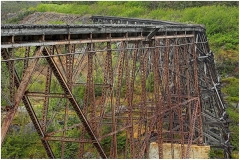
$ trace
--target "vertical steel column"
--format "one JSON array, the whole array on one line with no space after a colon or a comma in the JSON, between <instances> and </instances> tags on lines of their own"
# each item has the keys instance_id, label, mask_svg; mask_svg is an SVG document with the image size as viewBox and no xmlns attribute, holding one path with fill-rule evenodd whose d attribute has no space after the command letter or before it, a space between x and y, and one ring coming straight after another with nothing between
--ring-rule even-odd
<instances>
[{"instance_id":1,"label":"vertical steel column","mask_svg":"<svg viewBox=\"0 0 240 160\"><path fill-rule=\"evenodd\" d=\"M157 127L156 125L158 136L158 145L159 159L163 159L163 138L162 134L163 118L164 115L163 108L164 110L162 102L161 92L163 92L161 89L160 84L161 86L160 80L159 65L159 57L161 53L160 54L160 49L157 48L156 45L159 45L160 43L160 39L158 44L156 41L156 40L152 42L152 46L155 46L155 48L153 58L153 62L154 80L154 87L155 103L156 111L158 115L157 118Z\"/></svg>"},{"instance_id":2,"label":"vertical steel column","mask_svg":"<svg viewBox=\"0 0 240 160\"><path fill-rule=\"evenodd\" d=\"M72 84L73 84L72 80L73 66L74 56L71 54L66 56L66 80L69 88L72 92ZM66 132L68 120L69 104L70 106L69 101L66 101L65 111L64 116L64 125L63 138L67 137L66 136ZM75 51L74 45L65 45L65 52L68 53L74 53ZM61 156L61 158L64 158L65 146L65 141L62 141Z\"/></svg>"},{"instance_id":3,"label":"vertical steel column","mask_svg":"<svg viewBox=\"0 0 240 160\"><path fill-rule=\"evenodd\" d=\"M93 53L94 49L94 45L93 43L89 44L91 45L91 49L90 51L91 51L88 55L88 70L87 81L88 85L87 86L89 89L89 109L90 123L94 132L97 133L96 130L96 115L95 98L94 85L93 68L93 57L95 53L94 51Z\"/></svg>"},{"instance_id":4,"label":"vertical steel column","mask_svg":"<svg viewBox=\"0 0 240 160\"><path fill-rule=\"evenodd\" d=\"M167 104L165 109L168 108L172 108L171 99L170 87L169 78L170 78L169 75L169 53L170 49L169 42L170 44L170 39L167 38L165 44L164 62L164 78L163 76L164 81L163 81L165 96L164 94L165 98L164 98L167 102ZM174 159L174 154L173 137L173 111L174 110L170 109L169 118L169 128L170 132L171 146L171 151L172 159Z\"/></svg>"},{"instance_id":5,"label":"vertical steel column","mask_svg":"<svg viewBox=\"0 0 240 160\"><path fill-rule=\"evenodd\" d=\"M170 131L171 147L171 151L172 159L174 159L174 133L173 129L174 127L173 125L174 121L173 123L174 115L174 109L172 109L172 103L171 99L172 99L171 95L170 86L169 79L170 81L169 68L170 64L169 57L170 48L169 43L170 39L167 39L166 42L166 51L164 56L165 56L167 57L164 57L165 65L164 70L165 68L166 75L165 73L166 79L166 91L165 89L166 93L167 97L166 96L167 102L167 107L171 108L169 115L169 123Z\"/></svg>"},{"instance_id":6,"label":"vertical steel column","mask_svg":"<svg viewBox=\"0 0 240 160\"><path fill-rule=\"evenodd\" d=\"M140 71L141 83L142 91L141 98L141 102L139 110L138 126L137 137L137 141L138 143L136 147L138 147L138 149L136 149L136 157L137 155L140 151L141 145L141 141L140 141L142 129L142 121L144 120L143 115L143 106L144 108L143 104L144 102L143 95L145 98L144 94L145 95L143 91L142 76L143 69L142 66L144 62L142 60L144 56L144 52L143 49L139 49L143 47L142 41L139 42L140 45L136 45L135 43L135 48L139 47L138 51L138 55L140 58L140 69L139 73Z\"/></svg>"},{"instance_id":7,"label":"vertical steel column","mask_svg":"<svg viewBox=\"0 0 240 160\"><path fill-rule=\"evenodd\" d=\"M136 158L135 155L134 138L134 133L133 116L133 103L132 105L133 97L134 85L134 81L136 69L137 52L136 48L138 47L135 44L135 49L133 53L133 57L132 68L131 76L130 73L130 69L129 69L125 72L127 73L126 76L127 76L131 79L128 80L130 81L125 83L129 83L128 86L127 94L128 106L128 123L132 125L130 129L129 127L130 135L130 151L131 157L129 158ZM127 64L127 59L126 62ZM127 58L128 60L128 57Z\"/></svg>"},{"instance_id":8,"label":"vertical steel column","mask_svg":"<svg viewBox=\"0 0 240 160\"><path fill-rule=\"evenodd\" d=\"M89 94L89 75L87 75L87 82L85 91L84 100L83 113L87 118L88 110ZM78 157L81 158L83 158L84 150L85 143L84 145L84 143L80 143L79 148L79 153ZM80 141L83 141L85 137L86 131L84 127L83 126L81 130ZM91 44L89 43L87 44L86 53L89 58L88 54L89 56L91 49ZM89 68L88 69L89 71Z\"/></svg>"},{"instance_id":9,"label":"vertical steel column","mask_svg":"<svg viewBox=\"0 0 240 160\"><path fill-rule=\"evenodd\" d=\"M181 73L180 71L179 60L180 62L179 58L180 54L178 44L178 39L176 39L175 42L175 47L174 45L175 50L174 57L174 66L176 74L176 88L177 100L177 104L180 104L181 102L181 89L183 89L179 87L181 87L180 82L181 84L180 80L181 82L180 73ZM182 107L181 105L177 108L179 120L180 126L181 142L180 141L181 145L181 158L184 158L185 153L184 148L184 137L183 122ZM186 54L184 51L182 54Z\"/></svg>"},{"instance_id":10,"label":"vertical steel column","mask_svg":"<svg viewBox=\"0 0 240 160\"><path fill-rule=\"evenodd\" d=\"M144 123L145 141L145 146L142 147L145 147L145 152L148 157L148 155L149 143L148 145L149 138L148 134L150 134L149 131L150 127L148 127L148 105L146 103L147 96L146 95L147 90L146 89L146 83L147 67L148 53L149 49L147 49L142 53L144 54L141 60L142 60L142 63L140 64L141 72L141 80L142 94L141 98L142 102L143 112L143 119L142 123ZM149 47L149 45L146 45L144 46ZM146 158L144 157L139 157L142 158Z\"/></svg>"},{"instance_id":11,"label":"vertical steel column","mask_svg":"<svg viewBox=\"0 0 240 160\"><path fill-rule=\"evenodd\" d=\"M130 145L130 157L133 158L135 157L134 152L134 144L133 129L133 125L132 112L133 108L132 103L132 93L133 79L133 75L130 75L130 72L131 70L129 66L129 60L130 58L127 50L125 56L125 61L126 81L126 93L128 113L128 121L127 121L131 126L132 127L128 128L129 141ZM132 69L132 74L133 72L133 67ZM134 64L133 62L133 66L134 68Z\"/></svg>"},{"instance_id":12,"label":"vertical steel column","mask_svg":"<svg viewBox=\"0 0 240 160\"><path fill-rule=\"evenodd\" d=\"M197 64L198 66L197 57L197 44L196 44L198 41L197 36L196 39L195 44L192 44L193 52L193 57L194 61L193 64L195 84L194 83L195 91L195 95L198 97L200 97L200 94L198 80L198 68ZM198 133L198 139L199 137L198 143L202 145L203 143L203 132L202 127L203 129L202 122L202 113L200 104L199 104L198 113L197 111ZM191 40L194 42L194 39ZM200 101L198 102L200 103Z\"/></svg>"},{"instance_id":13,"label":"vertical steel column","mask_svg":"<svg viewBox=\"0 0 240 160\"><path fill-rule=\"evenodd\" d=\"M110 158L118 158L117 151L117 136L115 132L116 132L117 128L116 120L115 115L115 106L113 104L113 77L112 60L111 44L109 41L107 44L107 62L104 63L107 63L108 67L107 67L109 79L110 89L110 104L112 112L112 131L114 134L112 136L111 147L112 145L110 153L111 154Z\"/></svg>"},{"instance_id":14,"label":"vertical steel column","mask_svg":"<svg viewBox=\"0 0 240 160\"><path fill-rule=\"evenodd\" d=\"M192 143L193 136L195 131L195 123L198 110L200 106L199 105L199 97L197 100L193 100L193 101L189 103L193 103L194 107L194 111L192 115L192 122L190 128L190 132L189 134L187 147L186 152L186 157L184 158L190 158L190 151Z\"/></svg>"},{"instance_id":15,"label":"vertical steel column","mask_svg":"<svg viewBox=\"0 0 240 160\"><path fill-rule=\"evenodd\" d=\"M15 93L15 87L14 83L15 85L14 74L14 66L15 62L14 61L10 61L9 63L8 61L9 67L9 77L10 83L9 81L10 87L10 91L9 89L10 93L10 99L12 107L12 108L14 107L14 103L15 99L14 101ZM14 58L14 50L13 48L9 48L9 53L11 58Z\"/></svg>"},{"instance_id":16,"label":"vertical steel column","mask_svg":"<svg viewBox=\"0 0 240 160\"><path fill-rule=\"evenodd\" d=\"M142 158L144 157L139 157L141 156L140 153L142 147L143 149L143 144L141 140L142 132L143 124L146 120L146 113L144 112L148 111L146 109L146 67L145 60L147 56L145 55L148 53L143 50L145 49L139 49L140 53L140 69L141 87L142 92L141 97L140 110L139 115L138 130L138 134L137 140L138 138L138 143L136 147L138 147L138 150L136 152L136 158ZM140 42L141 46L136 46L136 48L142 48L144 47L142 41ZM146 135L146 131L147 133L146 127L144 131ZM137 156L138 154L139 156Z\"/></svg>"},{"instance_id":17,"label":"vertical steel column","mask_svg":"<svg viewBox=\"0 0 240 160\"><path fill-rule=\"evenodd\" d=\"M88 109L89 107L89 122L92 128L94 133L97 135L96 120L96 115L95 98L94 86L93 71L93 57L95 53L94 50L94 44L92 43L90 43L88 44L87 45L88 50L87 48L88 54L87 52L88 60L88 67L87 80L86 91L84 101L84 113L87 117ZM84 143L80 144L80 151L81 157L84 155L82 155L84 152ZM83 137L85 134L85 132L83 128L82 131L81 139L83 139Z\"/></svg>"},{"instance_id":18,"label":"vertical steel column","mask_svg":"<svg viewBox=\"0 0 240 160\"><path fill-rule=\"evenodd\" d=\"M100 119L98 126L99 130L98 128L98 136L101 136L102 132L102 125L103 117L105 113L105 105L107 94L107 90L110 88L102 87L102 94L101 99L99 104L100 108ZM105 57L104 68L103 84L106 86L107 84L108 86L109 66L109 53L108 55L109 51L111 54L111 45L109 41L107 44L107 53Z\"/></svg>"},{"instance_id":19,"label":"vertical steel column","mask_svg":"<svg viewBox=\"0 0 240 160\"><path fill-rule=\"evenodd\" d=\"M120 95L122 82L123 70L123 66L125 58L125 49L126 45L124 41L122 42L121 43L121 51L119 59L118 68L117 67L118 74L117 79L116 94L116 106L119 110L120 106Z\"/></svg>"},{"instance_id":20,"label":"vertical steel column","mask_svg":"<svg viewBox=\"0 0 240 160\"><path fill-rule=\"evenodd\" d=\"M125 50L126 46L125 41L122 41L120 47L120 52L117 70L118 74L117 72L117 76L116 93L116 109L119 110L120 110L121 105L120 102L121 87L122 85L123 69L124 62L125 58L125 53L126 55ZM127 155L127 151L128 149L127 144L128 138L126 138L126 143L125 148L124 157L125 159Z\"/></svg>"},{"instance_id":21,"label":"vertical steel column","mask_svg":"<svg viewBox=\"0 0 240 160\"><path fill-rule=\"evenodd\" d=\"M185 54L184 55L186 59L186 73L185 71L186 79L186 84L187 92L186 90L187 96L188 101L191 97L191 93L190 86L191 88L190 79L190 66L191 68L190 63L191 63L190 54L192 54L192 53L188 53L188 46L190 45L184 45L184 48L183 49ZM188 131L190 134L189 130L190 132L190 126L192 126L192 118L191 120L192 114L191 103L188 103L187 106L187 111L185 121L189 123L188 125L189 125ZM186 44L188 43L187 38L184 38L184 41L182 41ZM186 153L185 156L186 158ZM191 50L189 51L191 52Z\"/></svg>"},{"instance_id":22,"label":"vertical steel column","mask_svg":"<svg viewBox=\"0 0 240 160\"><path fill-rule=\"evenodd\" d=\"M191 48L191 49L193 56L193 68L194 90L193 96L198 97L198 99L192 103L195 103L194 111L192 115L192 122L190 130L190 134L188 140L188 144L186 154L186 158L189 158L190 156L190 147L192 143L193 136L195 131L195 122L197 118L199 122L200 120L201 122L201 117L199 120L199 113L201 116L200 103L198 80L198 74L197 65L196 46L197 41L198 37L197 35L195 43L196 44L192 43ZM202 130L203 129L198 128L198 135L202 140L201 133L202 135ZM202 128L202 126L198 126L200 127Z\"/></svg>"},{"instance_id":23,"label":"vertical steel column","mask_svg":"<svg viewBox=\"0 0 240 160\"><path fill-rule=\"evenodd\" d=\"M46 131L47 119L48 109L49 101L49 97L47 96L45 98L44 96L44 101L42 113L42 117L43 121L42 123L42 127L44 134ZM50 89L52 76L52 72L50 66L47 66L46 84L45 85L45 95L47 95L50 93ZM54 50L53 46L50 46L50 54L54 54Z\"/></svg>"},{"instance_id":24,"label":"vertical steel column","mask_svg":"<svg viewBox=\"0 0 240 160\"><path fill-rule=\"evenodd\" d=\"M24 62L24 66L22 76L23 77L25 73L25 69L27 68L29 60L27 59L25 59ZM25 52L25 58L28 58L29 56L30 51L30 47L26 47Z\"/></svg>"}]
</instances>

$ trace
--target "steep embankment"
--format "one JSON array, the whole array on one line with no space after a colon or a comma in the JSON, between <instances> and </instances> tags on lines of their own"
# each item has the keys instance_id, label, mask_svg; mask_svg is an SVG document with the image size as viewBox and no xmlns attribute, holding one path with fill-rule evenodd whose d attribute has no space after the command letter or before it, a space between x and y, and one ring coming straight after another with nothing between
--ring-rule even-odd
<instances>
[{"instance_id":1,"label":"steep embankment","mask_svg":"<svg viewBox=\"0 0 240 160\"><path fill-rule=\"evenodd\" d=\"M86 15L83 16L79 15L58 13L50 12L36 12L34 13L29 15L19 22L19 24L83 24L88 22L90 16Z\"/></svg>"}]
</instances>

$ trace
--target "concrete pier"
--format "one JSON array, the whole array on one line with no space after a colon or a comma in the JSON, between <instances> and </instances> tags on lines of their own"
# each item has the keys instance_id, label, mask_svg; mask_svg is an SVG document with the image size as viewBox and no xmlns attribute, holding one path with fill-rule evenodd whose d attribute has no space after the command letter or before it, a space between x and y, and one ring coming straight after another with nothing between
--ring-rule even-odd
<instances>
[{"instance_id":1,"label":"concrete pier","mask_svg":"<svg viewBox=\"0 0 240 160\"><path fill-rule=\"evenodd\" d=\"M208 154L210 150L210 146L203 146L191 145L190 158L193 159L209 159ZM152 142L150 145L149 158L152 159L159 159L158 150L158 144L156 142ZM164 143L163 146L163 158L166 159L172 159L171 150L171 143ZM174 150L174 159L181 159L181 145L179 144L173 144ZM186 153L187 144L185 144L184 147Z\"/></svg>"}]
</instances>

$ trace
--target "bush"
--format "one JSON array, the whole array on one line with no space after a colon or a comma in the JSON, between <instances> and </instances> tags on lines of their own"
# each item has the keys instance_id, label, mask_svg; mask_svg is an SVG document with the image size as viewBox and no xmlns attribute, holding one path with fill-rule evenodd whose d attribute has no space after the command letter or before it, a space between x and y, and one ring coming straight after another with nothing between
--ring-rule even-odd
<instances>
[{"instance_id":1,"label":"bush","mask_svg":"<svg viewBox=\"0 0 240 160\"><path fill-rule=\"evenodd\" d=\"M238 153L239 147L239 113L238 109L234 108L230 106L230 107L227 108L227 113L229 114L229 118L233 121L230 124L230 128L229 126L231 133L230 142L233 147L233 151L237 151Z\"/></svg>"},{"instance_id":2,"label":"bush","mask_svg":"<svg viewBox=\"0 0 240 160\"><path fill-rule=\"evenodd\" d=\"M7 21L7 23L14 24L18 23L22 20L27 16L35 12L33 11L35 10L29 10L25 11L21 13L15 18L13 18Z\"/></svg>"},{"instance_id":3,"label":"bush","mask_svg":"<svg viewBox=\"0 0 240 160\"><path fill-rule=\"evenodd\" d=\"M47 158L47 155L45 150L40 140L40 138L36 132L28 133L24 133L24 128L29 124L29 120L30 118L24 113L18 113L20 114L16 115L14 120L16 121L19 126L19 124L23 125L21 126L19 131L14 131L10 133L7 134L5 139L1 147L1 158L6 159L15 159L38 158Z\"/></svg>"}]
</instances>

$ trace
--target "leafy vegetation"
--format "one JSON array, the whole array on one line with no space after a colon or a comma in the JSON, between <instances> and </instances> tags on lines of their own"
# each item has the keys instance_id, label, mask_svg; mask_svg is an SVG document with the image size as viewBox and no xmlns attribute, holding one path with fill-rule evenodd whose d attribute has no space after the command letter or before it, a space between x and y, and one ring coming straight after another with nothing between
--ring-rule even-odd
<instances>
[{"instance_id":1,"label":"leafy vegetation","mask_svg":"<svg viewBox=\"0 0 240 160\"><path fill-rule=\"evenodd\" d=\"M27 113L25 112L19 112L15 117L13 123L13 125L8 132L8 133L1 148L1 158L7 159L34 158L47 158L47 155L40 140L38 135L34 129L33 131L29 125L30 119Z\"/></svg>"},{"instance_id":2,"label":"leafy vegetation","mask_svg":"<svg viewBox=\"0 0 240 160\"><path fill-rule=\"evenodd\" d=\"M239 100L239 79L238 79L234 77L230 77L228 78L222 79L222 83L225 83L225 86L226 87L222 88L222 92L228 95L227 100L235 102L238 102Z\"/></svg>"},{"instance_id":3,"label":"leafy vegetation","mask_svg":"<svg viewBox=\"0 0 240 160\"><path fill-rule=\"evenodd\" d=\"M42 144L41 143L39 137L36 133L28 134L27 135L23 133L17 133L10 135L8 134L1 149L1 158L13 159L28 158L47 158L47 156Z\"/></svg>"},{"instance_id":4,"label":"leafy vegetation","mask_svg":"<svg viewBox=\"0 0 240 160\"><path fill-rule=\"evenodd\" d=\"M234 106L230 106L227 108L227 112L229 115L230 120L232 120L232 122L230 124L231 137L230 141L232 146L233 146L233 150L232 154L233 158L234 158L238 159L239 157L239 113L238 108L237 108Z\"/></svg>"},{"instance_id":5,"label":"leafy vegetation","mask_svg":"<svg viewBox=\"0 0 240 160\"><path fill-rule=\"evenodd\" d=\"M227 112L229 115L229 117L231 121L229 128L231 132L230 142L233 147L232 156L232 158L237 159L239 158L239 112L237 107L231 105L227 107ZM224 159L223 152L222 150L211 148L210 152L209 153L209 158L212 159Z\"/></svg>"},{"instance_id":6,"label":"leafy vegetation","mask_svg":"<svg viewBox=\"0 0 240 160\"><path fill-rule=\"evenodd\" d=\"M223 152L222 150L211 148L208 154L209 158L212 159L224 159Z\"/></svg>"}]
</instances>

